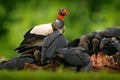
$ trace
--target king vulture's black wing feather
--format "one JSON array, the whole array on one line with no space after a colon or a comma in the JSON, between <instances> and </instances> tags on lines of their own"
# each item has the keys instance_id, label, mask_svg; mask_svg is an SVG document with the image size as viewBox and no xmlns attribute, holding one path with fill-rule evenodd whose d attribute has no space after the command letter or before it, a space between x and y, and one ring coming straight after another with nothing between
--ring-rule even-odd
<instances>
[{"instance_id":1,"label":"king vulture's black wing feather","mask_svg":"<svg viewBox=\"0 0 120 80\"><path fill-rule=\"evenodd\" d=\"M21 43L18 48L14 49L19 51L17 52L20 53L21 53L25 51L33 48L37 48L37 47L41 46L42 40L45 39L43 38L47 36L33 34L29 32L34 28L32 28L24 35L24 39Z\"/></svg>"}]
</instances>

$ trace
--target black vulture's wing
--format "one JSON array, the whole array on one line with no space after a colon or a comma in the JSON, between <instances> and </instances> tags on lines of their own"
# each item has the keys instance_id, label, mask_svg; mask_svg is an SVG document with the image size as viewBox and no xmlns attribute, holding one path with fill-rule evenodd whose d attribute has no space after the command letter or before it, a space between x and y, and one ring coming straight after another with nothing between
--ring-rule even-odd
<instances>
[{"instance_id":1,"label":"black vulture's wing","mask_svg":"<svg viewBox=\"0 0 120 80\"><path fill-rule=\"evenodd\" d=\"M61 59L64 64L75 66L78 66L83 67L87 65L90 61L90 57L86 52L84 49L77 47L76 48L72 48L68 49L67 48L59 49L57 50L57 54L58 58L62 58Z\"/></svg>"},{"instance_id":2,"label":"black vulture's wing","mask_svg":"<svg viewBox=\"0 0 120 80\"><path fill-rule=\"evenodd\" d=\"M12 69L18 70L22 70L24 67L26 62L33 64L34 62L34 58L32 54L25 54L21 55L17 57L15 57L5 62L0 63L0 69L5 69L14 70Z\"/></svg>"},{"instance_id":3,"label":"black vulture's wing","mask_svg":"<svg viewBox=\"0 0 120 80\"><path fill-rule=\"evenodd\" d=\"M108 28L102 31L96 33L98 34L96 34L95 37L96 38L100 40L104 37L110 38L113 37L119 38L120 36L120 29L116 28Z\"/></svg>"},{"instance_id":4,"label":"black vulture's wing","mask_svg":"<svg viewBox=\"0 0 120 80\"><path fill-rule=\"evenodd\" d=\"M42 53L41 57L41 61L45 60L47 58L51 58L55 57L56 54L55 53L58 48L62 48L66 46L66 40L62 34L58 31L54 31L54 32L45 38L43 42L42 50L41 55Z\"/></svg>"},{"instance_id":5,"label":"black vulture's wing","mask_svg":"<svg viewBox=\"0 0 120 80\"><path fill-rule=\"evenodd\" d=\"M68 42L66 46L69 48L72 47L78 47L80 42L80 40L81 39L77 38L73 40Z\"/></svg>"}]
</instances>

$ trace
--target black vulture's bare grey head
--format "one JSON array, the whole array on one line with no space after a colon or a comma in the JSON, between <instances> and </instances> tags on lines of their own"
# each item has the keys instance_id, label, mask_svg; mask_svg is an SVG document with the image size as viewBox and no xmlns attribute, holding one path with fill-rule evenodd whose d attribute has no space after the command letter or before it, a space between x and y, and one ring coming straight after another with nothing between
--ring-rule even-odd
<instances>
[{"instance_id":1,"label":"black vulture's bare grey head","mask_svg":"<svg viewBox=\"0 0 120 80\"><path fill-rule=\"evenodd\" d=\"M93 49L94 51L99 44L101 42L97 39L95 37L92 41Z\"/></svg>"},{"instance_id":2,"label":"black vulture's bare grey head","mask_svg":"<svg viewBox=\"0 0 120 80\"><path fill-rule=\"evenodd\" d=\"M110 39L111 38L103 38L100 43L100 49L102 49L109 43Z\"/></svg>"}]
</instances>

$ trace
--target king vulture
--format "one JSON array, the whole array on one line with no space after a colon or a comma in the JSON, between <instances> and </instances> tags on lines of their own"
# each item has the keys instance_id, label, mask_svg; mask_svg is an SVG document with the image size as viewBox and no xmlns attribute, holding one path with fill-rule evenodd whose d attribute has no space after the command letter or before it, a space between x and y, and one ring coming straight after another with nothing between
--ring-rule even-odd
<instances>
[{"instance_id":1,"label":"king vulture","mask_svg":"<svg viewBox=\"0 0 120 80\"><path fill-rule=\"evenodd\" d=\"M36 51L35 50L40 48L41 49L40 47L42 44L43 39L50 34L54 32L52 31L56 29L63 32L64 32L65 27L64 24L64 16L67 16L68 14L67 10L62 8L58 10L58 17L54 22L46 24L42 24L37 26L35 26L31 29L24 35L24 39L21 43L18 48L14 49L18 51L18 53L22 53L23 54L28 53Z\"/></svg>"}]
</instances>

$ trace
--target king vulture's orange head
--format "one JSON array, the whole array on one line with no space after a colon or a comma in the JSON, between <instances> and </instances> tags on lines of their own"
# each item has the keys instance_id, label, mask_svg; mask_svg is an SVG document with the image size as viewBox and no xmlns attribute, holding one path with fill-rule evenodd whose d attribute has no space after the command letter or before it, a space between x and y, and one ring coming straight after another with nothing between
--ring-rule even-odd
<instances>
[{"instance_id":1,"label":"king vulture's orange head","mask_svg":"<svg viewBox=\"0 0 120 80\"><path fill-rule=\"evenodd\" d=\"M59 15L63 16L67 16L68 15L68 11L66 9L62 8L60 8L58 12Z\"/></svg>"}]
</instances>

